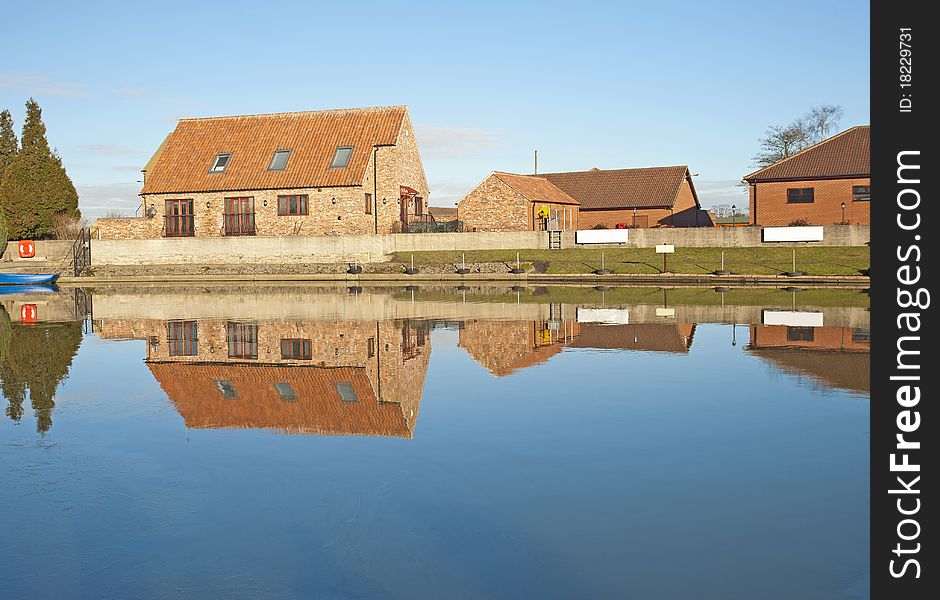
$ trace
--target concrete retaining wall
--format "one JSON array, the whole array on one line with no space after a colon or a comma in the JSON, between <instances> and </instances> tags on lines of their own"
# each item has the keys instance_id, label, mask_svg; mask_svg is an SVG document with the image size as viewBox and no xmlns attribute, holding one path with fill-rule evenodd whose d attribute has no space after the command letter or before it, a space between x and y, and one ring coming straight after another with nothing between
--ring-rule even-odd
<instances>
[{"instance_id":1,"label":"concrete retaining wall","mask_svg":"<svg viewBox=\"0 0 940 600\"><path fill-rule=\"evenodd\" d=\"M525 231L521 232L497 232L324 236L178 238L143 240L92 240L92 265L132 265L196 263L210 265L240 263L276 263L299 264L385 261L394 252L450 250L537 249L548 247L548 233ZM652 247L658 244L673 244L678 247L727 247L783 245L805 246L807 243L785 244L763 244L759 227L725 228L630 229L630 241L622 247ZM826 226L824 241L808 245L861 246L869 243L869 226ZM563 247L575 247L573 230L563 233Z\"/></svg>"},{"instance_id":2,"label":"concrete retaining wall","mask_svg":"<svg viewBox=\"0 0 940 600\"><path fill-rule=\"evenodd\" d=\"M30 259L23 259L19 257L18 250L18 241L12 241L8 242L0 259L0 261L6 262L10 261L23 262L50 262L62 260L71 252L72 241L46 240L38 240L34 242L35 250L35 257Z\"/></svg>"},{"instance_id":3,"label":"concrete retaining wall","mask_svg":"<svg viewBox=\"0 0 940 600\"><path fill-rule=\"evenodd\" d=\"M824 238L822 242L770 243L761 242L761 227L676 228L663 228L633 229L629 230L629 242L625 244L615 244L610 247L630 247L649 248L661 244L672 244L678 247L723 247L796 246L864 246L870 242L870 225L834 225L824 227ZM575 247L575 232L566 230L563 234L563 247ZM587 247L603 247L603 245L592 244Z\"/></svg>"}]
</instances>

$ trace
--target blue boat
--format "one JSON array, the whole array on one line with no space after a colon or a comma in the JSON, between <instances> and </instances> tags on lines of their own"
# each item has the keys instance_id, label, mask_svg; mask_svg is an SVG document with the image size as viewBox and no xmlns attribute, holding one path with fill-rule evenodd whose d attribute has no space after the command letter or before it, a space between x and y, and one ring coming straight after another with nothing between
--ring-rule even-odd
<instances>
[{"instance_id":1,"label":"blue boat","mask_svg":"<svg viewBox=\"0 0 940 600\"><path fill-rule=\"evenodd\" d=\"M0 285L46 285L53 284L59 276L58 274L39 274L17 273L0 273Z\"/></svg>"},{"instance_id":2,"label":"blue boat","mask_svg":"<svg viewBox=\"0 0 940 600\"><path fill-rule=\"evenodd\" d=\"M19 294L23 294L52 293L57 292L59 288L55 284L43 285L32 285L28 284L24 285L8 284L10 285L0 285L0 296Z\"/></svg>"}]
</instances>

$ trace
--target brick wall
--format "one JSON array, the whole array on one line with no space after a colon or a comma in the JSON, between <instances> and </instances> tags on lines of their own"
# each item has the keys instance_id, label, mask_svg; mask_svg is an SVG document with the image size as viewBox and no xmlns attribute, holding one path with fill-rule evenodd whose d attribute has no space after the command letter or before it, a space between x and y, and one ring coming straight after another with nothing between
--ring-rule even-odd
<instances>
[{"instance_id":1,"label":"brick wall","mask_svg":"<svg viewBox=\"0 0 940 600\"><path fill-rule=\"evenodd\" d=\"M535 215L541 206L548 207L551 215L557 216L558 228L573 229L580 227L579 218L579 209L577 205L539 201L533 202L525 196L519 193L492 173L482 182L461 199L458 206L458 217L464 224L465 231L537 231L543 229L542 220Z\"/></svg>"},{"instance_id":2,"label":"brick wall","mask_svg":"<svg viewBox=\"0 0 940 600\"><path fill-rule=\"evenodd\" d=\"M857 336L854 328L849 327L827 326L805 328L780 325L751 325L751 344L755 348L809 348L821 350L864 352L870 352L870 341L866 335ZM807 335L801 335L802 331L794 330L812 330L812 339L805 339Z\"/></svg>"},{"instance_id":3,"label":"brick wall","mask_svg":"<svg viewBox=\"0 0 940 600\"><path fill-rule=\"evenodd\" d=\"M841 202L845 203L845 224L870 224L870 201L853 201L852 190L853 186L870 186L870 178L844 179L757 183L749 187L751 223L766 226L786 226L795 221L802 219L810 225L827 225L840 224L842 219ZM787 191L791 188L814 188L814 202L787 204Z\"/></svg>"}]
</instances>

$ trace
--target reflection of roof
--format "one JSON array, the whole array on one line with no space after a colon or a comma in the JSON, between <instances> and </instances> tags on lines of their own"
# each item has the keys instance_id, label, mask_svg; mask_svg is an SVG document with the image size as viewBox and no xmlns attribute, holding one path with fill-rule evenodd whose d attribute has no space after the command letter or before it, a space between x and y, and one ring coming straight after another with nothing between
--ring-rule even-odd
<instances>
[{"instance_id":1,"label":"reflection of roof","mask_svg":"<svg viewBox=\"0 0 940 600\"><path fill-rule=\"evenodd\" d=\"M149 368L186 423L190 428L263 428L289 433L332 435L365 435L411 437L413 424L404 416L401 404L378 401L373 386L365 369L361 367L329 367L246 364L147 362ZM343 401L337 384L350 384L358 400L354 402ZM288 383L297 400L284 400L274 385L278 383ZM235 398L224 398L216 381L228 381L235 392Z\"/></svg>"},{"instance_id":2,"label":"reflection of roof","mask_svg":"<svg viewBox=\"0 0 940 600\"><path fill-rule=\"evenodd\" d=\"M590 209L672 207L675 203L682 183L688 176L688 168L684 165L663 167L607 170L593 169L586 171L538 174L538 177L545 178L580 203L583 209Z\"/></svg>"},{"instance_id":3,"label":"reflection of roof","mask_svg":"<svg viewBox=\"0 0 940 600\"><path fill-rule=\"evenodd\" d=\"M321 187L361 185L374 145L395 145L407 112L404 106L332 110L209 118L182 119L164 141L148 164L143 194ZM351 146L353 150L346 168L331 168L335 152L338 146ZM268 171L275 150L288 149L292 152L283 171ZM224 172L209 173L217 153L232 153Z\"/></svg>"},{"instance_id":4,"label":"reflection of roof","mask_svg":"<svg viewBox=\"0 0 940 600\"><path fill-rule=\"evenodd\" d=\"M494 176L520 194L534 202L541 202L567 204L579 204L576 200L544 178L539 176L523 175L501 172L493 172Z\"/></svg>"},{"instance_id":5,"label":"reflection of roof","mask_svg":"<svg viewBox=\"0 0 940 600\"><path fill-rule=\"evenodd\" d=\"M788 373L807 375L819 380L823 385L864 392L870 392L870 354L858 352L842 352L813 350L750 348L749 351Z\"/></svg>"},{"instance_id":6,"label":"reflection of roof","mask_svg":"<svg viewBox=\"0 0 940 600\"><path fill-rule=\"evenodd\" d=\"M857 176L866 177L870 175L870 126L856 126L820 142L808 148L769 166L744 176L746 181L791 180Z\"/></svg>"},{"instance_id":7,"label":"reflection of roof","mask_svg":"<svg viewBox=\"0 0 940 600\"><path fill-rule=\"evenodd\" d=\"M676 323L670 324L644 323L621 325L606 325L584 323L580 324L580 335L569 345L580 348L619 349L687 353L694 337L695 324Z\"/></svg>"}]
</instances>

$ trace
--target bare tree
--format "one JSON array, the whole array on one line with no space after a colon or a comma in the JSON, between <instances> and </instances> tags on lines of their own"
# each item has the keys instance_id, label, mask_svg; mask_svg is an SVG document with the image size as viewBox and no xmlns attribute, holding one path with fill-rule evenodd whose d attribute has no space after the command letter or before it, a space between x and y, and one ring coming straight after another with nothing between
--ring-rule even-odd
<instances>
[{"instance_id":1,"label":"bare tree","mask_svg":"<svg viewBox=\"0 0 940 600\"><path fill-rule=\"evenodd\" d=\"M753 157L754 165L760 167L765 167L784 159L808 147L821 141L837 130L839 122L843 114L843 109L839 106L826 104L822 104L811 108L804 116L784 126L770 126L760 141L760 151Z\"/></svg>"},{"instance_id":2,"label":"bare tree","mask_svg":"<svg viewBox=\"0 0 940 600\"><path fill-rule=\"evenodd\" d=\"M843 109L839 106L827 104L822 104L810 109L807 113L804 118L811 130L812 143L816 143L829 137L831 131L835 131L844 113Z\"/></svg>"}]
</instances>

